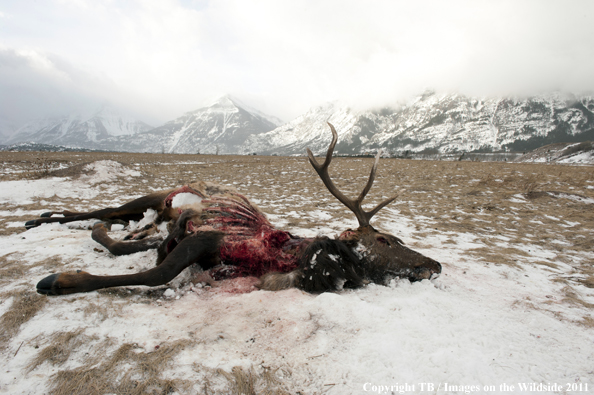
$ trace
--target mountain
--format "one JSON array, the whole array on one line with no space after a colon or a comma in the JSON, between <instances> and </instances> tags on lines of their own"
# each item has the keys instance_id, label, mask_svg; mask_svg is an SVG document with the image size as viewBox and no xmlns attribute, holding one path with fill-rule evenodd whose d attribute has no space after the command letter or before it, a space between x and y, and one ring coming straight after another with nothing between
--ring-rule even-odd
<instances>
[{"instance_id":1,"label":"mountain","mask_svg":"<svg viewBox=\"0 0 594 395\"><path fill-rule=\"evenodd\" d=\"M105 141L112 141L111 149L118 149L117 137L133 135L151 129L152 127L129 116L123 114L108 106L104 106L90 116L77 114L64 117L40 119L29 123L20 128L12 137L7 140L5 144L14 144L24 142L32 142L41 144L58 145L95 149L102 148L106 145Z\"/></svg>"},{"instance_id":2,"label":"mountain","mask_svg":"<svg viewBox=\"0 0 594 395\"><path fill-rule=\"evenodd\" d=\"M307 113L284 125L269 132L248 138L242 152L256 152L264 154L303 155L307 146L317 153L324 153L332 137L325 122L333 123L340 135L335 152L339 154L359 154L376 151L380 147L389 154L397 155L406 152L419 152L428 151L451 152L495 151L504 150L525 151L556 142L578 142L594 139L594 97L555 93L525 98L471 98L456 94L437 94L433 92L426 93L397 108L385 108L374 111L356 112L335 102L314 108Z\"/></svg>"},{"instance_id":3,"label":"mountain","mask_svg":"<svg viewBox=\"0 0 594 395\"><path fill-rule=\"evenodd\" d=\"M263 114L244 105L236 99L229 96L223 96L207 106L191 112L151 130L132 137L127 137L119 139L129 151L140 152L195 153L211 154L216 153L226 154L239 152L249 136L257 136L276 128L280 120Z\"/></svg>"},{"instance_id":4,"label":"mountain","mask_svg":"<svg viewBox=\"0 0 594 395\"><path fill-rule=\"evenodd\" d=\"M592 96L552 93L529 97L474 98L456 94L439 94L429 91L397 106L367 111L355 111L337 102L328 103L314 108L293 120L280 126L281 121L249 107L232 97L224 96L199 109L185 114L154 129L143 123L121 115L107 106L89 117L75 116L56 119L46 119L27 124L3 144L26 142L115 151L219 154L251 154L304 155L308 146L317 154L324 154L331 139L331 134L326 122L331 122L341 136L334 152L345 155L373 153L380 148L389 156L407 156L410 152L423 154L503 151L529 151L544 145L561 142L574 143L594 140L594 100Z\"/></svg>"}]
</instances>

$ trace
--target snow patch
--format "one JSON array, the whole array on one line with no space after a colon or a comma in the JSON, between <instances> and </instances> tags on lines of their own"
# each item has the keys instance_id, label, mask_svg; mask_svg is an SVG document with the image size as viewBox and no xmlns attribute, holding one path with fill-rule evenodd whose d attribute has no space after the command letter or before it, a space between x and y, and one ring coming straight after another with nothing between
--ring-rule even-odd
<instances>
[{"instance_id":1,"label":"snow patch","mask_svg":"<svg viewBox=\"0 0 594 395\"><path fill-rule=\"evenodd\" d=\"M191 205L200 203L202 200L202 198L192 193L180 193L176 195L175 195L173 199L172 200L172 207L177 208L177 207L181 207L187 205Z\"/></svg>"},{"instance_id":2,"label":"snow patch","mask_svg":"<svg viewBox=\"0 0 594 395\"><path fill-rule=\"evenodd\" d=\"M81 177L81 181L90 183L91 185L94 184L112 181L116 180L119 177L137 177L142 176L140 172L136 170L130 169L117 162L109 160L104 160L91 163L85 166L84 170L91 172L92 174L87 176L87 175Z\"/></svg>"}]
</instances>

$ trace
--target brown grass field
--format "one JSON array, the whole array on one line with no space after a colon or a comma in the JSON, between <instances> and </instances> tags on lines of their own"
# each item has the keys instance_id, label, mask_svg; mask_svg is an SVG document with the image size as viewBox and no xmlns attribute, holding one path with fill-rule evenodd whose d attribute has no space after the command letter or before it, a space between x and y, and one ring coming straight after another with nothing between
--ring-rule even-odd
<instances>
[{"instance_id":1,"label":"brown grass field","mask_svg":"<svg viewBox=\"0 0 594 395\"><path fill-rule=\"evenodd\" d=\"M563 285L562 302L591 311L594 305L580 296L575 287L594 288L594 263L591 258L594 250L594 167L496 162L460 162L381 159L375 183L365 201L371 206L396 193L399 198L385 209L407 219L408 226L403 238L411 248L423 250L429 237L439 235L446 243L455 243L454 234L472 234L478 247L467 247L467 253L478 264L517 267L527 264L541 266L543 271L550 271L551 280ZM305 157L226 156L108 153L28 153L0 152L0 181L33 180L84 176L84 165L99 160L112 160L141 173L141 177L117 178L117 185L92 199L71 198L67 196L39 197L26 204L4 204L0 218L0 238L23 233L25 229L17 224L33 218L28 212L51 209L87 210L119 204L154 191L203 180L232 185L249 197L283 229L314 230L327 234L340 230L344 223L355 225L351 214L327 192ZM138 351L129 343L106 357L96 351L109 346L109 340L90 337L79 330L72 330L37 339L33 344L19 344L34 355L27 368L31 375L42 366L53 366L47 393L58 394L86 393L191 393L192 380L161 378L159 367L165 365L187 344L171 341L152 354ZM0 295L3 301L14 300L0 318L0 350L5 358L11 358L19 352L11 341L28 321L47 308L48 298L36 295L33 286L43 274L62 270L72 263L59 256L37 262L22 263L23 251L0 251ZM271 369L255 371L238 367L229 372L195 364L194 369L202 373L201 393L288 394L293 392L277 380ZM357 195L367 179L372 158L334 158L330 171L338 187L350 196ZM120 313L130 294L150 303L161 297L164 289L156 290L116 290L99 292L102 302L86 306L94 314L103 314L106 319ZM63 367L72 352L89 352L86 363L76 367ZM576 323L594 328L591 315L584 314ZM384 222L381 211L374 219L374 225L381 229ZM572 269L562 273L552 270L562 263ZM329 213L331 218L312 215L317 209ZM444 274L448 273L448 262L444 262ZM119 376L117 386L112 377Z\"/></svg>"}]
</instances>

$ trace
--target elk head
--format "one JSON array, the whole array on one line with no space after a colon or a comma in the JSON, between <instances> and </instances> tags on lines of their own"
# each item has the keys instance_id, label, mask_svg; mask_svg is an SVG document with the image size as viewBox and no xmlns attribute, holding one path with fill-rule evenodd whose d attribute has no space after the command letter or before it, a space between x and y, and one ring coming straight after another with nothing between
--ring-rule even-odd
<instances>
[{"instance_id":1,"label":"elk head","mask_svg":"<svg viewBox=\"0 0 594 395\"><path fill-rule=\"evenodd\" d=\"M356 199L349 199L335 186L328 173L328 169L338 137L335 129L332 124L328 123L333 135L332 141L327 151L325 161L321 164L317 162L309 148L307 150L310 162L329 191L342 203L354 213L360 225L357 229L348 229L337 237L342 241L364 262L363 277L375 283L383 284L390 277L408 278L412 281L435 278L441 273L441 265L436 261L406 247L400 239L390 234L379 232L370 225L371 218L380 210L394 200L397 196L388 198L369 211L363 210L362 205L363 200L371 188L374 181L381 150L377 155L367 183L362 191Z\"/></svg>"}]
</instances>

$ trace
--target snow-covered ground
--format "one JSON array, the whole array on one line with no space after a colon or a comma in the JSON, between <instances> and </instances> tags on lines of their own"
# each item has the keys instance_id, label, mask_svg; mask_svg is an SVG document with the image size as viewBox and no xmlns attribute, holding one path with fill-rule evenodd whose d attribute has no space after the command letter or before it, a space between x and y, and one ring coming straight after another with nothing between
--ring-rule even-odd
<instances>
[{"instance_id":1,"label":"snow-covered ground","mask_svg":"<svg viewBox=\"0 0 594 395\"><path fill-rule=\"evenodd\" d=\"M535 394L594 393L594 289L572 282L571 291L579 303L567 301L567 283L557 279L583 276L560 257L558 248L513 243L508 231L492 237L492 244L476 233L438 229L425 210L412 217L399 208L407 203L402 201L381 211L373 222L377 228L403 238L410 247L443 263L443 275L435 280L416 283L394 280L388 286L370 285L362 289L312 295L294 289L278 292L256 291L250 279L227 280L219 288L189 281L197 269L190 269L158 292L148 293L146 288L127 288L113 294L105 291L46 299L47 303L6 342L0 363L0 394L43 394L55 387L59 372L92 372L125 344L130 344L136 354L151 355L180 340L183 345L159 370L160 377L172 380L174 394L230 393L230 374L240 368L260 376L271 373L277 393L302 394L468 394L530 393ZM0 268L22 264L25 276L0 282L0 316L10 311L19 290L34 290L35 283L47 275L58 258L58 271L83 269L95 274L131 273L153 267L157 255L152 251L114 258L90 238L91 221L73 224L48 224L26 231L19 220L4 223L15 232L0 237ZM107 181L142 179L140 172L108 162L94 163L96 175L78 179L60 178L0 182L1 217L34 216L51 207L30 208L33 201L57 206L62 198L86 200L118 193L119 203L136 196L138 191L126 195ZM287 194L276 200L254 199L278 227L289 228L291 222L309 216L312 227L298 225L291 229L299 235L332 234L356 225L354 219L335 219L333 203L303 212ZM57 333L74 332L80 343L73 342L71 353L63 360L49 358L31 366ZM493 264L473 253L478 249L491 248L516 248L516 265ZM594 252L582 251L571 259L594 264ZM123 380L133 363L123 361L113 381ZM529 204L520 194L508 197L512 204L520 206ZM552 212L546 214L567 226L576 226ZM116 238L127 234L125 229L112 231Z\"/></svg>"}]
</instances>

